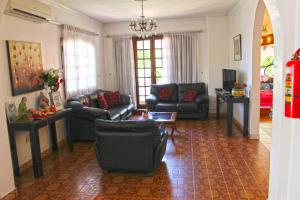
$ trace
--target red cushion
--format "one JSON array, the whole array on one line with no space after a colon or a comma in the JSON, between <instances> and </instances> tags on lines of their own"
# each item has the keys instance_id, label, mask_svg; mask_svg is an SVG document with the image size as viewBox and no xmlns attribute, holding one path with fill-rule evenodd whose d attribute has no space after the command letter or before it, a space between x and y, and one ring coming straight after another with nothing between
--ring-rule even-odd
<instances>
[{"instance_id":1,"label":"red cushion","mask_svg":"<svg viewBox=\"0 0 300 200\"><path fill-rule=\"evenodd\" d=\"M173 92L172 88L161 88L160 90L159 97L161 101L170 101L171 99L172 94Z\"/></svg>"},{"instance_id":2,"label":"red cushion","mask_svg":"<svg viewBox=\"0 0 300 200\"><path fill-rule=\"evenodd\" d=\"M196 90L187 90L184 94L183 101L186 102L194 102L196 97L197 97L197 93L198 94Z\"/></svg>"},{"instance_id":3,"label":"red cushion","mask_svg":"<svg viewBox=\"0 0 300 200\"><path fill-rule=\"evenodd\" d=\"M106 110L110 107L109 106L104 96L104 94L99 94L97 99L98 101L99 107Z\"/></svg>"},{"instance_id":4,"label":"red cushion","mask_svg":"<svg viewBox=\"0 0 300 200\"><path fill-rule=\"evenodd\" d=\"M113 106L120 105L120 95L119 91L115 91L117 92L106 92L105 91L104 96L109 106Z\"/></svg>"}]
</instances>

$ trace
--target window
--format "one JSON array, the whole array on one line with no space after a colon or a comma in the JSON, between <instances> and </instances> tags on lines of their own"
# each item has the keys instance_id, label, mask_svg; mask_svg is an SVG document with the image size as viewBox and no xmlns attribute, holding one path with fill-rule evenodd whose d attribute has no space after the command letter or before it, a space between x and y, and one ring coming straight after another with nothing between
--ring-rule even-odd
<instances>
[{"instance_id":1,"label":"window","mask_svg":"<svg viewBox=\"0 0 300 200\"><path fill-rule=\"evenodd\" d=\"M96 50L94 42L94 36L77 31L75 28L69 27L65 27L63 34L63 52L64 70L65 82L66 94L67 98L72 96L89 92L93 91L96 87Z\"/></svg>"},{"instance_id":2,"label":"window","mask_svg":"<svg viewBox=\"0 0 300 200\"><path fill-rule=\"evenodd\" d=\"M148 38L144 39L140 38L133 38L134 56L135 61L136 83L137 105L140 109L141 108L145 107L145 101L146 97L150 94L150 88L151 84L161 84L163 80L163 51L162 44L163 40L162 36L155 36Z\"/></svg>"}]
</instances>

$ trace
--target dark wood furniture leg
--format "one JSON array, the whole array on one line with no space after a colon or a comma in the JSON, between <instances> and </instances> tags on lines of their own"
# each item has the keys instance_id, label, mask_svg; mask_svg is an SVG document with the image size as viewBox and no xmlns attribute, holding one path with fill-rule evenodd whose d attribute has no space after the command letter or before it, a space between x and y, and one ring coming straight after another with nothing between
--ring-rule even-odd
<instances>
[{"instance_id":1,"label":"dark wood furniture leg","mask_svg":"<svg viewBox=\"0 0 300 200\"><path fill-rule=\"evenodd\" d=\"M10 126L8 126L9 139L11 151L12 160L14 175L17 177L21 176L20 175L20 173L18 159L16 144L15 135L14 129Z\"/></svg>"},{"instance_id":2,"label":"dark wood furniture leg","mask_svg":"<svg viewBox=\"0 0 300 200\"><path fill-rule=\"evenodd\" d=\"M49 124L49 130L51 139L52 151L57 151L58 149L57 139L56 124L54 121L53 123Z\"/></svg>"},{"instance_id":3,"label":"dark wood furniture leg","mask_svg":"<svg viewBox=\"0 0 300 200\"><path fill-rule=\"evenodd\" d=\"M244 103L244 115L243 117L244 121L243 134L244 136L248 136L249 135L248 131L249 125L249 100L246 100Z\"/></svg>"},{"instance_id":4,"label":"dark wood furniture leg","mask_svg":"<svg viewBox=\"0 0 300 200\"><path fill-rule=\"evenodd\" d=\"M216 117L218 121L220 118L220 99L218 95L216 97Z\"/></svg>"},{"instance_id":5,"label":"dark wood furniture leg","mask_svg":"<svg viewBox=\"0 0 300 200\"><path fill-rule=\"evenodd\" d=\"M66 128L66 132L68 144L69 146L69 150L72 152L74 150L74 146L73 141L71 136L70 127L70 115L69 115L65 118Z\"/></svg>"},{"instance_id":6,"label":"dark wood furniture leg","mask_svg":"<svg viewBox=\"0 0 300 200\"><path fill-rule=\"evenodd\" d=\"M231 102L227 102L227 135L230 137L232 137L233 133L232 135L232 131L233 115L233 103Z\"/></svg>"},{"instance_id":7,"label":"dark wood furniture leg","mask_svg":"<svg viewBox=\"0 0 300 200\"><path fill-rule=\"evenodd\" d=\"M30 131L30 142L31 146L32 160L34 176L36 178L43 176L43 170L41 156L40 145L39 136L39 132L37 128L36 127L32 127Z\"/></svg>"}]
</instances>

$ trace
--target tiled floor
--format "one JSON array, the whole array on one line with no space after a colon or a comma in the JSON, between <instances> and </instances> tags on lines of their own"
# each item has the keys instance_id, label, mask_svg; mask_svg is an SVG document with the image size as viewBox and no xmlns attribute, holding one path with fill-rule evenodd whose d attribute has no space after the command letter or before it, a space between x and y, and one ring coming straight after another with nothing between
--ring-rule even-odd
<instances>
[{"instance_id":1,"label":"tiled floor","mask_svg":"<svg viewBox=\"0 0 300 200\"><path fill-rule=\"evenodd\" d=\"M92 144L76 144L74 153L70 153L67 148L63 148L57 153L53 154L44 160L44 176L39 179L32 179L32 169L27 171L17 179L18 195L17 199L26 199L30 200L41 199L61 199L130 200L211 200L243 200L266 200L268 195L269 151L265 146L257 140L249 140L242 137L240 132L235 128L233 138L228 138L225 134L225 120L217 121L211 119L207 121L178 121L177 126L180 133L175 133L173 140L169 139L166 153L162 165L153 177L149 177L139 174L111 173L104 176L96 163L94 150Z\"/></svg>"}]
</instances>

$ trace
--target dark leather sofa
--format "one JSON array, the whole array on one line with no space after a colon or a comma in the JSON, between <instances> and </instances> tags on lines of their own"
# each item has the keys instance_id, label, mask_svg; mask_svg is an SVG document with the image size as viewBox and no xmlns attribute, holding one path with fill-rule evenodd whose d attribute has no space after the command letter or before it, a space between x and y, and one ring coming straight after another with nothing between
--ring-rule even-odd
<instances>
[{"instance_id":1,"label":"dark leather sofa","mask_svg":"<svg viewBox=\"0 0 300 200\"><path fill-rule=\"evenodd\" d=\"M126 171L143 172L150 174L159 167L166 150L167 138L167 134L164 130L163 126L157 126L153 120L127 121L110 121L97 119L95 120L96 138L95 147L98 164L105 172L114 171Z\"/></svg>"},{"instance_id":2,"label":"dark leather sofa","mask_svg":"<svg viewBox=\"0 0 300 200\"><path fill-rule=\"evenodd\" d=\"M111 107L107 110L101 109L98 104L97 98L97 94L101 92L107 92L103 90L97 90L92 93L78 96L70 98L67 103L66 108L72 108L73 113L71 117L70 124L71 139L74 141L95 141L95 126L94 119L113 120L119 120L128 119L132 114L134 107L131 101L131 97L129 95L125 95L121 94L121 105L115 106L116 107ZM89 106L83 105L88 101Z\"/></svg>"},{"instance_id":3,"label":"dark leather sofa","mask_svg":"<svg viewBox=\"0 0 300 200\"><path fill-rule=\"evenodd\" d=\"M150 91L151 94L146 98L147 107L149 111L154 112L177 112L177 118L185 119L194 118L207 118L209 109L209 99L206 88L205 83L192 83L190 84L172 84L156 85L152 85ZM161 88L169 88L173 91L171 96L170 101L160 101L159 97ZM189 90L197 90L197 96L193 102L184 102L183 99L185 92Z\"/></svg>"}]
</instances>

